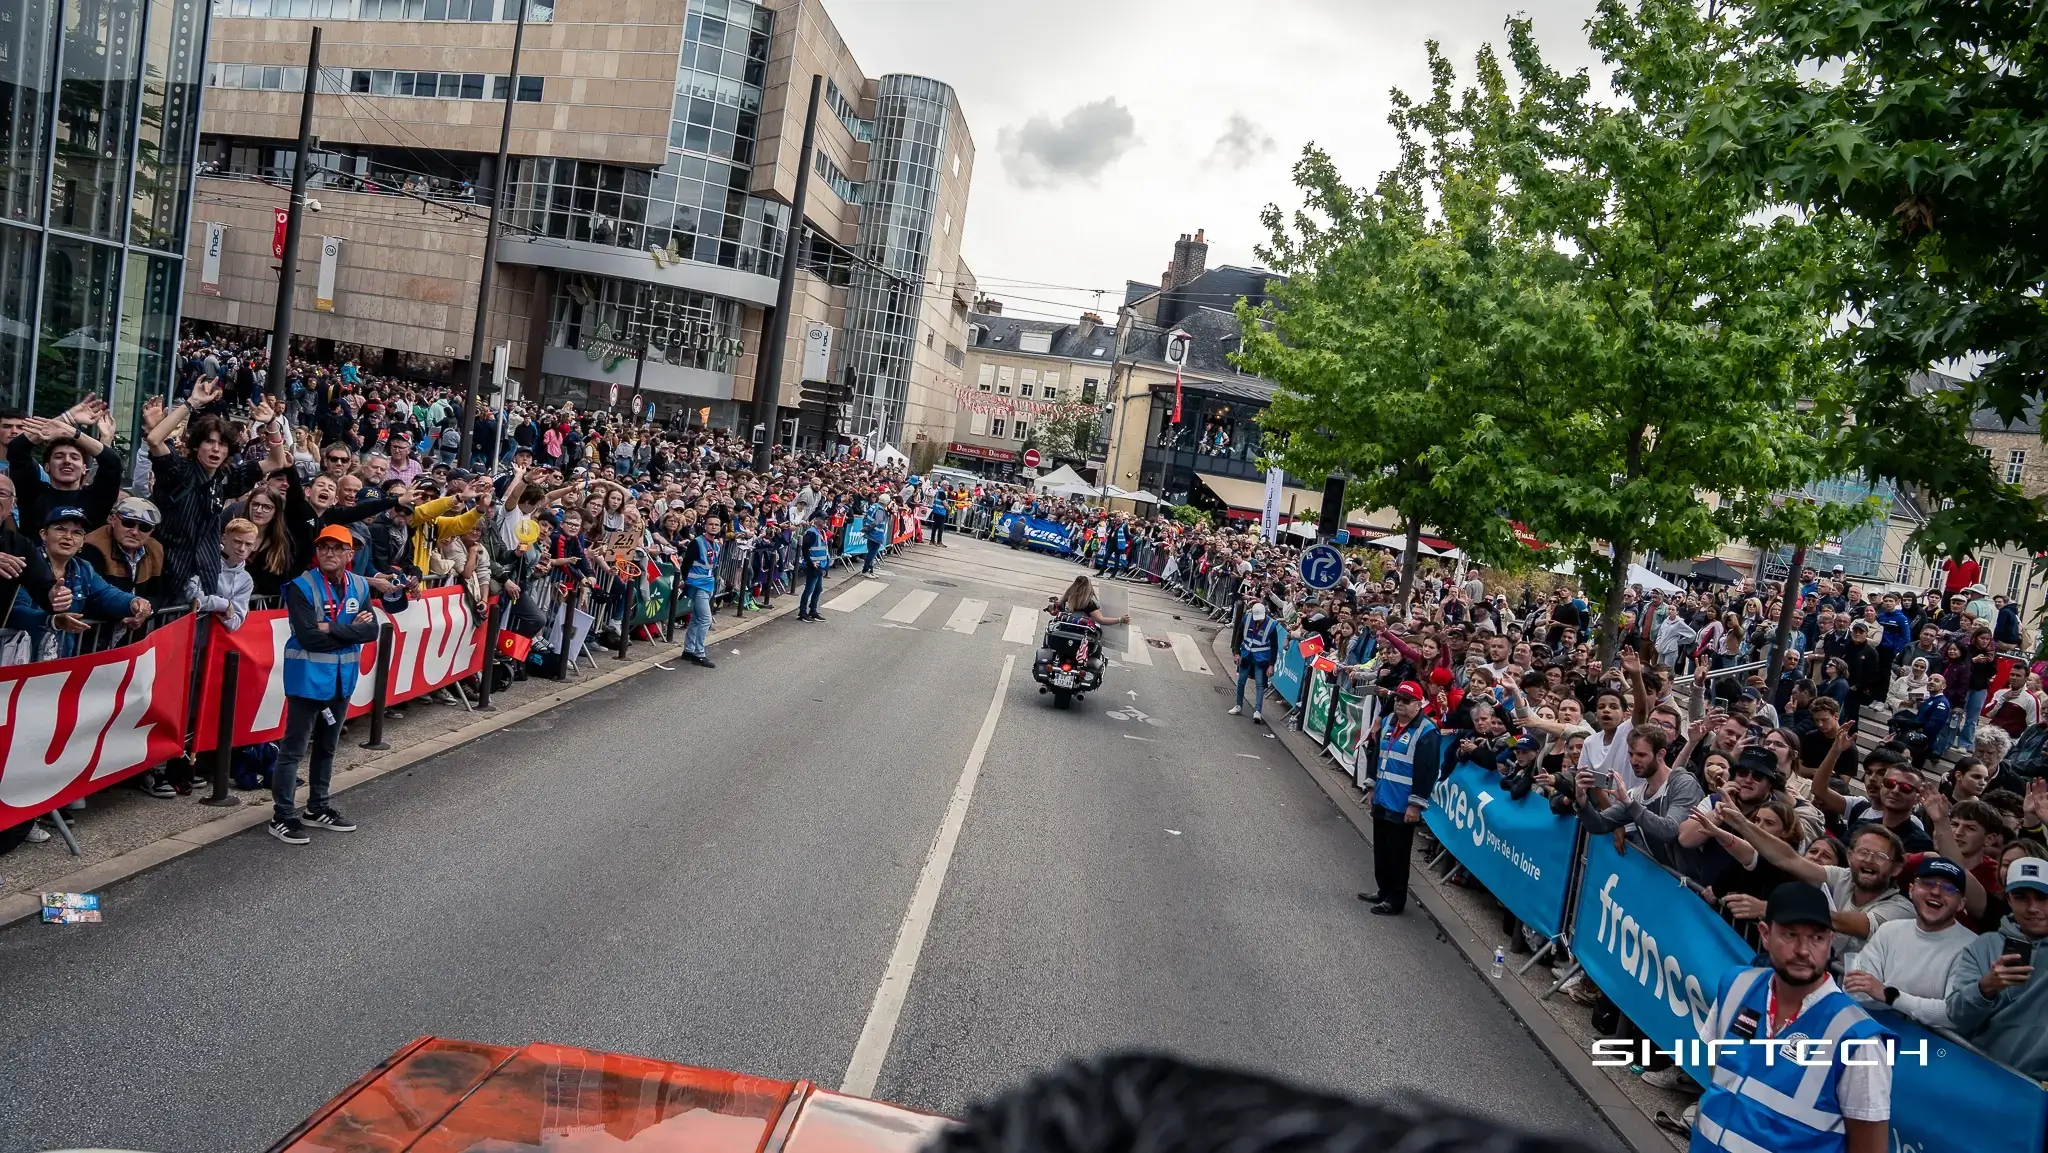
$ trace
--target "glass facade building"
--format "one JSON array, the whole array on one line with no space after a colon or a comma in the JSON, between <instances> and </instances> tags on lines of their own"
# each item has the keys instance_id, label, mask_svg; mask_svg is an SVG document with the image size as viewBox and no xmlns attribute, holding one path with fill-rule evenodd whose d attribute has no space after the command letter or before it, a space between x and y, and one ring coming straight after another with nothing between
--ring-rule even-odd
<instances>
[{"instance_id":1,"label":"glass facade building","mask_svg":"<svg viewBox=\"0 0 2048 1153\"><path fill-rule=\"evenodd\" d=\"M143 396L168 391L171 381L198 129L208 5L202 0L33 0L0 8L0 407L55 415L89 392L108 398L122 424L131 424Z\"/></svg>"},{"instance_id":2,"label":"glass facade building","mask_svg":"<svg viewBox=\"0 0 2048 1153\"><path fill-rule=\"evenodd\" d=\"M508 226L516 233L610 245L638 251L657 248L676 258L777 277L789 217L788 206L748 193L775 13L748 0L692 0L685 20L666 161L657 171L569 159L527 158L515 163Z\"/></svg>"},{"instance_id":3,"label":"glass facade building","mask_svg":"<svg viewBox=\"0 0 2048 1153\"><path fill-rule=\"evenodd\" d=\"M900 439L924 304L941 167L948 153L947 126L956 100L949 85L908 75L888 75L879 81L864 208L858 230L859 259L854 271L848 309L849 345L847 359L854 393L853 432L893 443Z\"/></svg>"}]
</instances>

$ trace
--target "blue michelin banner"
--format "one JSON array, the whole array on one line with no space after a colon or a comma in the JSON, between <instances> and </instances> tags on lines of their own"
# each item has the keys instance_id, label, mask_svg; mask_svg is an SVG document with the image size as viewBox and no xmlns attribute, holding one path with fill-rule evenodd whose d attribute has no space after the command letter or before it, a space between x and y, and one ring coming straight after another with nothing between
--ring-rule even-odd
<instances>
[{"instance_id":1,"label":"blue michelin banner","mask_svg":"<svg viewBox=\"0 0 2048 1153\"><path fill-rule=\"evenodd\" d=\"M843 556L864 556L868 550L864 529L864 518L856 516L848 519L844 525L844 536L841 552Z\"/></svg>"},{"instance_id":2,"label":"blue michelin banner","mask_svg":"<svg viewBox=\"0 0 2048 1153\"><path fill-rule=\"evenodd\" d=\"M1299 642L1290 641L1282 646L1282 654L1270 676L1270 686L1291 705L1300 704L1307 663L1301 651Z\"/></svg>"},{"instance_id":3,"label":"blue michelin banner","mask_svg":"<svg viewBox=\"0 0 2048 1153\"><path fill-rule=\"evenodd\" d=\"M1706 903L1638 850L1617 853L1609 836L1587 838L1586 862L1575 921L1574 952L1590 979L1652 1042L1668 1051L1683 1044L1689 1072L1703 1084L1710 1082L1711 1070L1691 1059L1704 1055L1691 1052L1723 975L1730 967L1752 965L1756 954ZM1864 1002L1874 1016L1897 1034L1893 1071L1891 1148L1899 1153L2041 1153L2048 1124L2048 1093L2028 1078L1905 1019L1885 1007Z\"/></svg>"},{"instance_id":4,"label":"blue michelin banner","mask_svg":"<svg viewBox=\"0 0 2048 1153\"><path fill-rule=\"evenodd\" d=\"M1064 554L1070 553L1072 549L1070 532L1066 527L1055 522L1029 517L1023 518L1024 524L1025 542L1028 546ZM1018 514L1005 514L997 523L993 534L999 538L1007 538L1013 523L1019 519Z\"/></svg>"},{"instance_id":5,"label":"blue michelin banner","mask_svg":"<svg viewBox=\"0 0 2048 1153\"><path fill-rule=\"evenodd\" d=\"M1546 937L1558 936L1563 924L1578 828L1576 819L1553 814L1545 797L1533 792L1518 801L1503 787L1498 775L1467 764L1458 767L1437 782L1423 817L1430 830L1461 865L1519 919Z\"/></svg>"}]
</instances>

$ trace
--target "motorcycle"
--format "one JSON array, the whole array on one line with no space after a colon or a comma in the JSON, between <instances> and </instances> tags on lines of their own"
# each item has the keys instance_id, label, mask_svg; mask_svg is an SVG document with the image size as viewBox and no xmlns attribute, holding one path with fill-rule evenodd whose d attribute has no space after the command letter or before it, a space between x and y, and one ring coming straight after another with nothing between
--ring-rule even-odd
<instances>
[{"instance_id":1,"label":"motorcycle","mask_svg":"<svg viewBox=\"0 0 2048 1153\"><path fill-rule=\"evenodd\" d=\"M1100 627L1084 615L1063 614L1055 617L1047 627L1033 664L1033 677L1039 682L1041 694L1051 693L1056 708L1067 709L1072 701L1099 687L1108 658L1102 644Z\"/></svg>"}]
</instances>

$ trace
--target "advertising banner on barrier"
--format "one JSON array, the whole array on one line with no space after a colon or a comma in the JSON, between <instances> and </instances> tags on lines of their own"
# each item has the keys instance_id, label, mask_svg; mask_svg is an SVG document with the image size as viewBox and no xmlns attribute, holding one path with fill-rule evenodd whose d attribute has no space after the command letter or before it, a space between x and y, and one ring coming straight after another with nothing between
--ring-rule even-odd
<instances>
[{"instance_id":1,"label":"advertising banner on barrier","mask_svg":"<svg viewBox=\"0 0 2048 1153\"><path fill-rule=\"evenodd\" d=\"M845 521L841 552L843 556L864 556L868 551L865 533L865 517L852 517Z\"/></svg>"},{"instance_id":2,"label":"advertising banner on barrier","mask_svg":"<svg viewBox=\"0 0 2048 1153\"><path fill-rule=\"evenodd\" d=\"M1311 671L1302 728L1303 733L1319 744L1324 744L1330 735L1332 707L1335 693L1333 679L1324 673Z\"/></svg>"},{"instance_id":3,"label":"advertising banner on barrier","mask_svg":"<svg viewBox=\"0 0 2048 1153\"><path fill-rule=\"evenodd\" d=\"M1558 936L1563 923L1579 826L1576 818L1559 816L1551 812L1547 799L1533 791L1518 801L1510 795L1497 774L1464 763L1437 781L1423 820L1452 856L1504 906L1542 935Z\"/></svg>"},{"instance_id":4,"label":"advertising banner on barrier","mask_svg":"<svg viewBox=\"0 0 2048 1153\"><path fill-rule=\"evenodd\" d=\"M94 654L0 670L0 748L0 828L10 827L152 767L182 752L191 677L194 622L187 616L157 630L141 642Z\"/></svg>"},{"instance_id":5,"label":"advertising banner on barrier","mask_svg":"<svg viewBox=\"0 0 2048 1153\"><path fill-rule=\"evenodd\" d=\"M225 652L230 648L241 656L237 682L235 742L252 743L279 739L283 735L285 708L282 656L291 629L284 609L250 613L238 631L216 630L207 654L207 674L198 717L195 753L214 749ZM461 588L439 588L424 591L394 617L377 607L375 615L395 626L387 700L391 705L407 701L479 672L485 662L479 625ZM374 698L375 644L366 644L361 651L361 674L349 709L351 717L366 714Z\"/></svg>"},{"instance_id":6,"label":"advertising banner on barrier","mask_svg":"<svg viewBox=\"0 0 2048 1153\"><path fill-rule=\"evenodd\" d=\"M1307 663L1299 642L1289 642L1283 646L1281 655L1272 672L1270 679L1271 687L1291 705L1299 705L1302 699L1303 681Z\"/></svg>"},{"instance_id":7,"label":"advertising banner on barrier","mask_svg":"<svg viewBox=\"0 0 2048 1153\"><path fill-rule=\"evenodd\" d=\"M1051 521L1026 517L1024 521L1025 542L1028 546L1065 554L1072 552L1072 537L1067 527ZM1017 514L1006 514L998 520L994 532L996 538L1007 538L1012 523L1019 519Z\"/></svg>"},{"instance_id":8,"label":"advertising banner on barrier","mask_svg":"<svg viewBox=\"0 0 2048 1153\"><path fill-rule=\"evenodd\" d=\"M1730 967L1753 964L1755 952L1696 895L1637 850L1618 854L1608 836L1587 838L1586 859L1575 923L1574 951L1589 977L1656 1046L1666 1049L1697 1039L1723 975ZM2041 1153L2048 1124L2048 1093L2028 1078L1913 1023L1882 1006L1866 1003L1872 1014L1899 1036L1893 1067L1891 1148L1909 1153ZM1704 1084L1712 1078L1709 1068L1687 1061L1691 1074ZM1968 1105L1967 1121L1958 1115L1959 1103Z\"/></svg>"},{"instance_id":9,"label":"advertising banner on barrier","mask_svg":"<svg viewBox=\"0 0 2048 1153\"><path fill-rule=\"evenodd\" d=\"M1348 691L1335 693L1327 748L1337 765L1355 777L1356 773L1355 759L1364 705L1363 699Z\"/></svg>"}]
</instances>

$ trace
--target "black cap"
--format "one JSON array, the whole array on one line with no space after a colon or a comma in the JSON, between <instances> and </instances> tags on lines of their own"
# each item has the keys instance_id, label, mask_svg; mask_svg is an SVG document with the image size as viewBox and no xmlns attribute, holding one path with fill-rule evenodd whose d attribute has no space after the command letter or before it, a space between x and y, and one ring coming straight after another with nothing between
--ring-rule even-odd
<instances>
[{"instance_id":1,"label":"black cap","mask_svg":"<svg viewBox=\"0 0 2048 1153\"><path fill-rule=\"evenodd\" d=\"M1961 891L1965 885L1965 870L1956 862L1946 857L1937 855L1930 855L1923 858L1914 874L1915 878L1937 878L1948 881Z\"/></svg>"},{"instance_id":2,"label":"black cap","mask_svg":"<svg viewBox=\"0 0 2048 1153\"><path fill-rule=\"evenodd\" d=\"M1784 777L1783 771L1775 755L1768 750L1756 745L1742 750L1730 772L1747 770L1775 781L1782 781Z\"/></svg>"},{"instance_id":3,"label":"black cap","mask_svg":"<svg viewBox=\"0 0 2048 1153\"><path fill-rule=\"evenodd\" d=\"M1832 912L1827 894L1819 887L1808 883L1794 881L1781 884L1772 891L1767 902L1764 923L1774 925L1813 924L1832 929Z\"/></svg>"}]
</instances>

